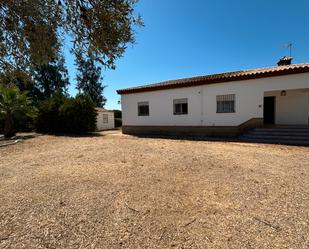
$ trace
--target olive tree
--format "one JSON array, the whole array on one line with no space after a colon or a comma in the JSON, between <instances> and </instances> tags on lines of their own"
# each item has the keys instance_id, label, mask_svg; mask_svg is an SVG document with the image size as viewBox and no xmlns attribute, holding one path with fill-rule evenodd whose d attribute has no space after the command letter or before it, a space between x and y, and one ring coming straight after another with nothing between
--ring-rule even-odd
<instances>
[{"instance_id":1,"label":"olive tree","mask_svg":"<svg viewBox=\"0 0 309 249\"><path fill-rule=\"evenodd\" d=\"M134 27L142 25L141 17L135 15L134 10L137 0L22 0L0 0L0 68L6 70L21 69L30 74L33 67L48 63L51 59L55 58L65 40L72 41L71 52L77 56L82 56L90 54L94 60L109 68L114 68L116 59L122 56L128 44L134 43Z\"/></svg>"}]
</instances>

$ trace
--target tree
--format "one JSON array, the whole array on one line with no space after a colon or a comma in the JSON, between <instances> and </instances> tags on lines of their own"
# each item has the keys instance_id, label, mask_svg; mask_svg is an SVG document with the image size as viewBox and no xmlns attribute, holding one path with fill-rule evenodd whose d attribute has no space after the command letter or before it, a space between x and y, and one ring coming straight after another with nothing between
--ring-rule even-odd
<instances>
[{"instance_id":1,"label":"tree","mask_svg":"<svg viewBox=\"0 0 309 249\"><path fill-rule=\"evenodd\" d=\"M96 127L96 123L97 113L94 102L88 96L84 95L78 95L74 98L67 98L64 103L59 109L62 122L62 126L63 132L74 133L78 133L78 134L82 133L91 132L95 131Z\"/></svg>"},{"instance_id":2,"label":"tree","mask_svg":"<svg viewBox=\"0 0 309 249\"><path fill-rule=\"evenodd\" d=\"M84 133L94 131L96 126L96 121L97 113L95 109L95 105L92 101L88 96L79 95L74 98L66 97L60 93L56 93L51 97L39 103L39 109L36 126L37 129L42 132L61 133Z\"/></svg>"},{"instance_id":3,"label":"tree","mask_svg":"<svg viewBox=\"0 0 309 249\"><path fill-rule=\"evenodd\" d=\"M94 60L90 58L87 59L81 58L77 61L77 67L78 71L77 78L77 87L76 87L79 91L79 93L82 93L89 96L96 105L98 107L102 107L106 104L106 99L103 95L103 91L105 87L105 86L102 85L101 68L96 66Z\"/></svg>"},{"instance_id":4,"label":"tree","mask_svg":"<svg viewBox=\"0 0 309 249\"><path fill-rule=\"evenodd\" d=\"M46 63L58 52L60 46L59 31L59 23L61 19L58 5L56 5L54 0L27 0L23 1L15 0L0 0L0 67L4 69L4 71L10 71L18 69L23 71L29 74L32 68L38 65Z\"/></svg>"},{"instance_id":5,"label":"tree","mask_svg":"<svg viewBox=\"0 0 309 249\"><path fill-rule=\"evenodd\" d=\"M18 87L21 92L27 92L29 97L31 97L34 101L39 94L40 94L39 89L37 89L33 80L33 79L26 74L21 70L17 69L9 72L2 72L2 74L0 74L0 81L3 85L4 86L9 86L13 83L14 85Z\"/></svg>"},{"instance_id":6,"label":"tree","mask_svg":"<svg viewBox=\"0 0 309 249\"><path fill-rule=\"evenodd\" d=\"M121 127L122 125L122 111L120 110L113 110L114 114L115 123L115 127Z\"/></svg>"},{"instance_id":7,"label":"tree","mask_svg":"<svg viewBox=\"0 0 309 249\"><path fill-rule=\"evenodd\" d=\"M72 51L75 55L89 54L93 54L94 60L109 68L115 68L115 60L123 55L127 45L135 42L133 27L142 25L141 17L134 17L134 10L137 0L22 0L0 0L0 67L6 71L14 70L18 68L29 74L33 68L39 65L46 64L57 54L65 38L69 37L73 44Z\"/></svg>"},{"instance_id":8,"label":"tree","mask_svg":"<svg viewBox=\"0 0 309 249\"><path fill-rule=\"evenodd\" d=\"M46 64L40 65L36 68L34 78L36 89L40 90L39 91L39 96L35 96L40 100L43 100L50 97L53 93L59 92L65 94L67 90L67 86L69 85L69 80L67 68L65 67L63 55L59 55L59 57L52 60Z\"/></svg>"},{"instance_id":9,"label":"tree","mask_svg":"<svg viewBox=\"0 0 309 249\"><path fill-rule=\"evenodd\" d=\"M59 93L55 93L49 98L40 102L38 105L38 115L36 121L36 129L41 132L51 132L53 133L62 131L62 122L60 118L59 110L60 108L64 103L66 99L66 98L63 94Z\"/></svg>"},{"instance_id":10,"label":"tree","mask_svg":"<svg viewBox=\"0 0 309 249\"><path fill-rule=\"evenodd\" d=\"M0 85L0 115L4 117L4 134L5 138L9 138L15 135L14 124L14 115L22 114L30 117L34 117L36 113L35 109L31 106L32 100L28 97L26 92L21 93L17 86L12 85L5 87Z\"/></svg>"}]
</instances>

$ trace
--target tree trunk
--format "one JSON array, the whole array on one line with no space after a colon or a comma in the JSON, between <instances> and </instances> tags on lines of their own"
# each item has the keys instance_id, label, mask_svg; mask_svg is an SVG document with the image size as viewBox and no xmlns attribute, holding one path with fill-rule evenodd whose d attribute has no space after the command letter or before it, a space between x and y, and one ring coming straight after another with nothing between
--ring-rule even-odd
<instances>
[{"instance_id":1,"label":"tree trunk","mask_svg":"<svg viewBox=\"0 0 309 249\"><path fill-rule=\"evenodd\" d=\"M15 135L14 124L13 117L11 113L8 113L5 118L4 134L5 138L10 138L14 136Z\"/></svg>"}]
</instances>

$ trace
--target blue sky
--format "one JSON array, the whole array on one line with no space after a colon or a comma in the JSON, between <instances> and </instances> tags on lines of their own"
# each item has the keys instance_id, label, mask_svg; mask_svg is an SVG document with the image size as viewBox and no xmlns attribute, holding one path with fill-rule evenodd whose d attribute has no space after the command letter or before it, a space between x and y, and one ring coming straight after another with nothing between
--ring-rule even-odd
<instances>
[{"instance_id":1,"label":"blue sky","mask_svg":"<svg viewBox=\"0 0 309 249\"><path fill-rule=\"evenodd\" d=\"M284 45L293 42L292 56L295 63L309 62L309 0L303 0L173 0L140 0L136 7L136 12L142 15L145 27L136 30L136 39L137 43L133 46L129 45L124 57L118 60L116 64L116 70L109 70L103 71L104 83L107 87L104 94L107 99L106 109L120 109L118 102L120 96L116 94L117 89L157 82L172 79L260 67L275 66L278 59L285 55L289 55L289 51ZM76 92L74 76L75 72L73 58L69 54L65 53L71 80L70 92L73 96Z\"/></svg>"}]
</instances>

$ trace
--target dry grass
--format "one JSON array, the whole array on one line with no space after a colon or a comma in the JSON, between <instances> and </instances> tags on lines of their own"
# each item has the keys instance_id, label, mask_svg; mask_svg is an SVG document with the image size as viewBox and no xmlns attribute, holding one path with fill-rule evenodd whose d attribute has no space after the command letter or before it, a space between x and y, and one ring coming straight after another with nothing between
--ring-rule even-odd
<instances>
[{"instance_id":1,"label":"dry grass","mask_svg":"<svg viewBox=\"0 0 309 249\"><path fill-rule=\"evenodd\" d=\"M12 146L0 148L0 248L281 248L309 248L309 148L269 145L239 144L235 143L171 140L163 139L138 138L116 134L102 135L93 137L70 137L38 136Z\"/></svg>"}]
</instances>

